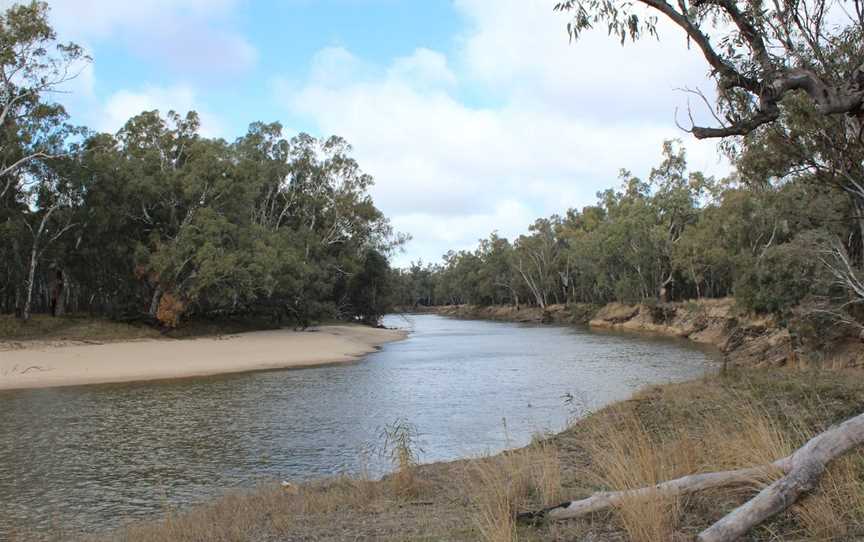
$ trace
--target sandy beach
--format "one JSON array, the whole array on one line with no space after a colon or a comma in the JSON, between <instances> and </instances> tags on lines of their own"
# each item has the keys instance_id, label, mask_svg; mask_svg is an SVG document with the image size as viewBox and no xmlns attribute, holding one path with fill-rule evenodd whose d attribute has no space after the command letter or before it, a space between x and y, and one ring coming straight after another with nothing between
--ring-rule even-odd
<instances>
[{"instance_id":1,"label":"sandy beach","mask_svg":"<svg viewBox=\"0 0 864 542\"><path fill-rule=\"evenodd\" d=\"M310 329L306 331L272 330L194 339L153 339L101 344L54 344L43 342L23 342L6 345L0 351L0 389L34 388L178 378L271 369L300 367L352 361L375 350L378 345L404 338L406 332L353 325L333 325Z\"/></svg>"}]
</instances>

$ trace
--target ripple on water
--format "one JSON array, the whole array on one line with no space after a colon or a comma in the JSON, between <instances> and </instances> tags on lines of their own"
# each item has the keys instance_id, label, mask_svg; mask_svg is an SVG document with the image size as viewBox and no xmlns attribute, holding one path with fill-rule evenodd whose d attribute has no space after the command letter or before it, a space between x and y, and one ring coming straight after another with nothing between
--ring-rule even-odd
<instances>
[{"instance_id":1,"label":"ripple on water","mask_svg":"<svg viewBox=\"0 0 864 542\"><path fill-rule=\"evenodd\" d=\"M4 392L0 393L0 467L0 539L14 530L47 529L59 524L86 531L116 526L124 519L160 514L168 507L203 501L233 487L248 487L263 479L306 479L359 470L363 454L381 426L402 416L419 427L425 462L501 450L506 444L523 445L538 431L562 429L573 408L580 412L626 397L643 385L696 378L710 367L711 355L682 341L590 332L584 329L448 319L432 315L388 318L386 324L414 330L406 340L390 344L356 364L222 376L188 380ZM574 395L577 404L567 407L562 399L567 392ZM386 467L372 457L372 471L381 473Z\"/></svg>"}]
</instances>

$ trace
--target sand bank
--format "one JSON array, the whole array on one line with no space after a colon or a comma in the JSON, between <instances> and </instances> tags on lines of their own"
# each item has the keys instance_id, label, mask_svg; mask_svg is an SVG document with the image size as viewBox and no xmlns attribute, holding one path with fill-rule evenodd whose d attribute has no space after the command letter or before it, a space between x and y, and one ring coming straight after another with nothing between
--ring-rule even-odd
<instances>
[{"instance_id":1,"label":"sand bank","mask_svg":"<svg viewBox=\"0 0 864 542\"><path fill-rule=\"evenodd\" d=\"M0 349L0 389L31 388L191 377L237 372L309 366L351 361L375 350L378 345L403 338L406 332L353 325L333 325L297 332L289 330L273 330L195 339L157 339L101 344L77 344L19 343Z\"/></svg>"}]
</instances>

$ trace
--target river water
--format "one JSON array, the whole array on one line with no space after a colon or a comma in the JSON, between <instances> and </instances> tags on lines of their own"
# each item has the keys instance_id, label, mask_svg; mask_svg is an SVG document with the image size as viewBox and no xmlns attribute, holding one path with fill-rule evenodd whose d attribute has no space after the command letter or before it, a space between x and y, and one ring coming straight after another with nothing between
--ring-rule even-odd
<instances>
[{"instance_id":1,"label":"river water","mask_svg":"<svg viewBox=\"0 0 864 542\"><path fill-rule=\"evenodd\" d=\"M711 369L713 355L684 341L592 332L585 329L449 319L433 315L387 316L385 325L410 329L411 335L353 364L170 381L0 392L0 541L15 533L51 530L54 525L77 531L105 530L130 519L161 514L168 508L204 501L235 487L250 487L263 480L302 480L343 473L355 473L364 465L378 474L386 468L379 459L362 451L374 445L379 428L401 418L417 426L424 461L454 459L526 444L534 433L561 430L572 417L628 396L644 385L696 378Z\"/></svg>"}]
</instances>

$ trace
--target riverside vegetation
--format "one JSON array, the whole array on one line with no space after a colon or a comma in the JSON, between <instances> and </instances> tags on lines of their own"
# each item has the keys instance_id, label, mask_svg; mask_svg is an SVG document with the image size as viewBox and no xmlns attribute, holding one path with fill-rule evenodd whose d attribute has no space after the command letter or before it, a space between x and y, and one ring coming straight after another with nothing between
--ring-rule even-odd
<instances>
[{"instance_id":1,"label":"riverside vegetation","mask_svg":"<svg viewBox=\"0 0 864 542\"><path fill-rule=\"evenodd\" d=\"M193 319L267 319L304 326L314 319L341 318L377 322L386 301L383 292L389 267L387 256L406 239L394 232L367 192L374 180L360 169L347 142L337 136L321 139L303 134L287 139L278 123L251 123L248 133L232 142L202 137L197 113L146 111L130 119L116 134L99 133L74 125L61 106L49 100L91 61L79 46L59 42L48 21L48 6L43 1L13 5L0 18L0 122L0 312L28 321L33 313L80 313L126 321L145 321L169 330Z\"/></svg>"},{"instance_id":2,"label":"riverside vegetation","mask_svg":"<svg viewBox=\"0 0 864 542\"><path fill-rule=\"evenodd\" d=\"M624 170L620 189L602 192L595 205L540 219L512 243L494 233L474 251L449 252L440 265L415 264L405 271L390 270L386 256L403 242L367 195L372 179L361 171L344 139L284 138L279 124L253 123L248 134L231 143L200 136L197 114L142 112L115 134L97 134L71 124L62 107L48 100L88 58L78 45L57 43L43 2L12 6L2 16L0 175L0 311L28 321L33 313L85 312L118 320L144 320L171 329L195 319L258 316L305 325L313 319L339 317L375 322L393 301L410 307L455 304L528 306L544 315L557 303L585 316L579 304L629 303L624 321L607 308L610 325L668 326L670 320L702 310L689 299L734 297L734 318L770 319L763 329L787 334L790 359L830 360L836 346L860 343L864 297L864 122L864 4L851 0L839 7L820 0L782 0L770 5L745 0L682 2L561 1L556 9L574 15L568 29L574 39L598 25L623 42L658 35L658 17L681 30L704 57L717 86L717 101L693 90L713 111L718 126L686 128L697 138L719 138L736 171L726 180L688 171L683 146L671 140L664 145L661 163L643 179ZM730 371L698 382L655 388L591 415L564 432L498 456L438 465L416 465L409 425L390 430L397 473L380 481L343 479L296 487L268 487L184 512L169 511L161 521L135 524L107 536L127 540L442 539L530 539L687 540L708 528L754 495L762 505L779 490L795 490L776 513L745 524L747 537L758 540L852 540L864 537L864 462L859 446L830 464L817 485L797 484L792 473L767 468L746 483L688 495L656 492L647 499L626 496L614 509L565 523L516 524L514 514L602 491L640 489L680 476L771 464L835 423L862 420L864 390L860 373L773 370ZM730 349L751 335L755 326L745 324L725 337ZM860 430L848 436L852 445L864 440Z\"/></svg>"}]
</instances>

